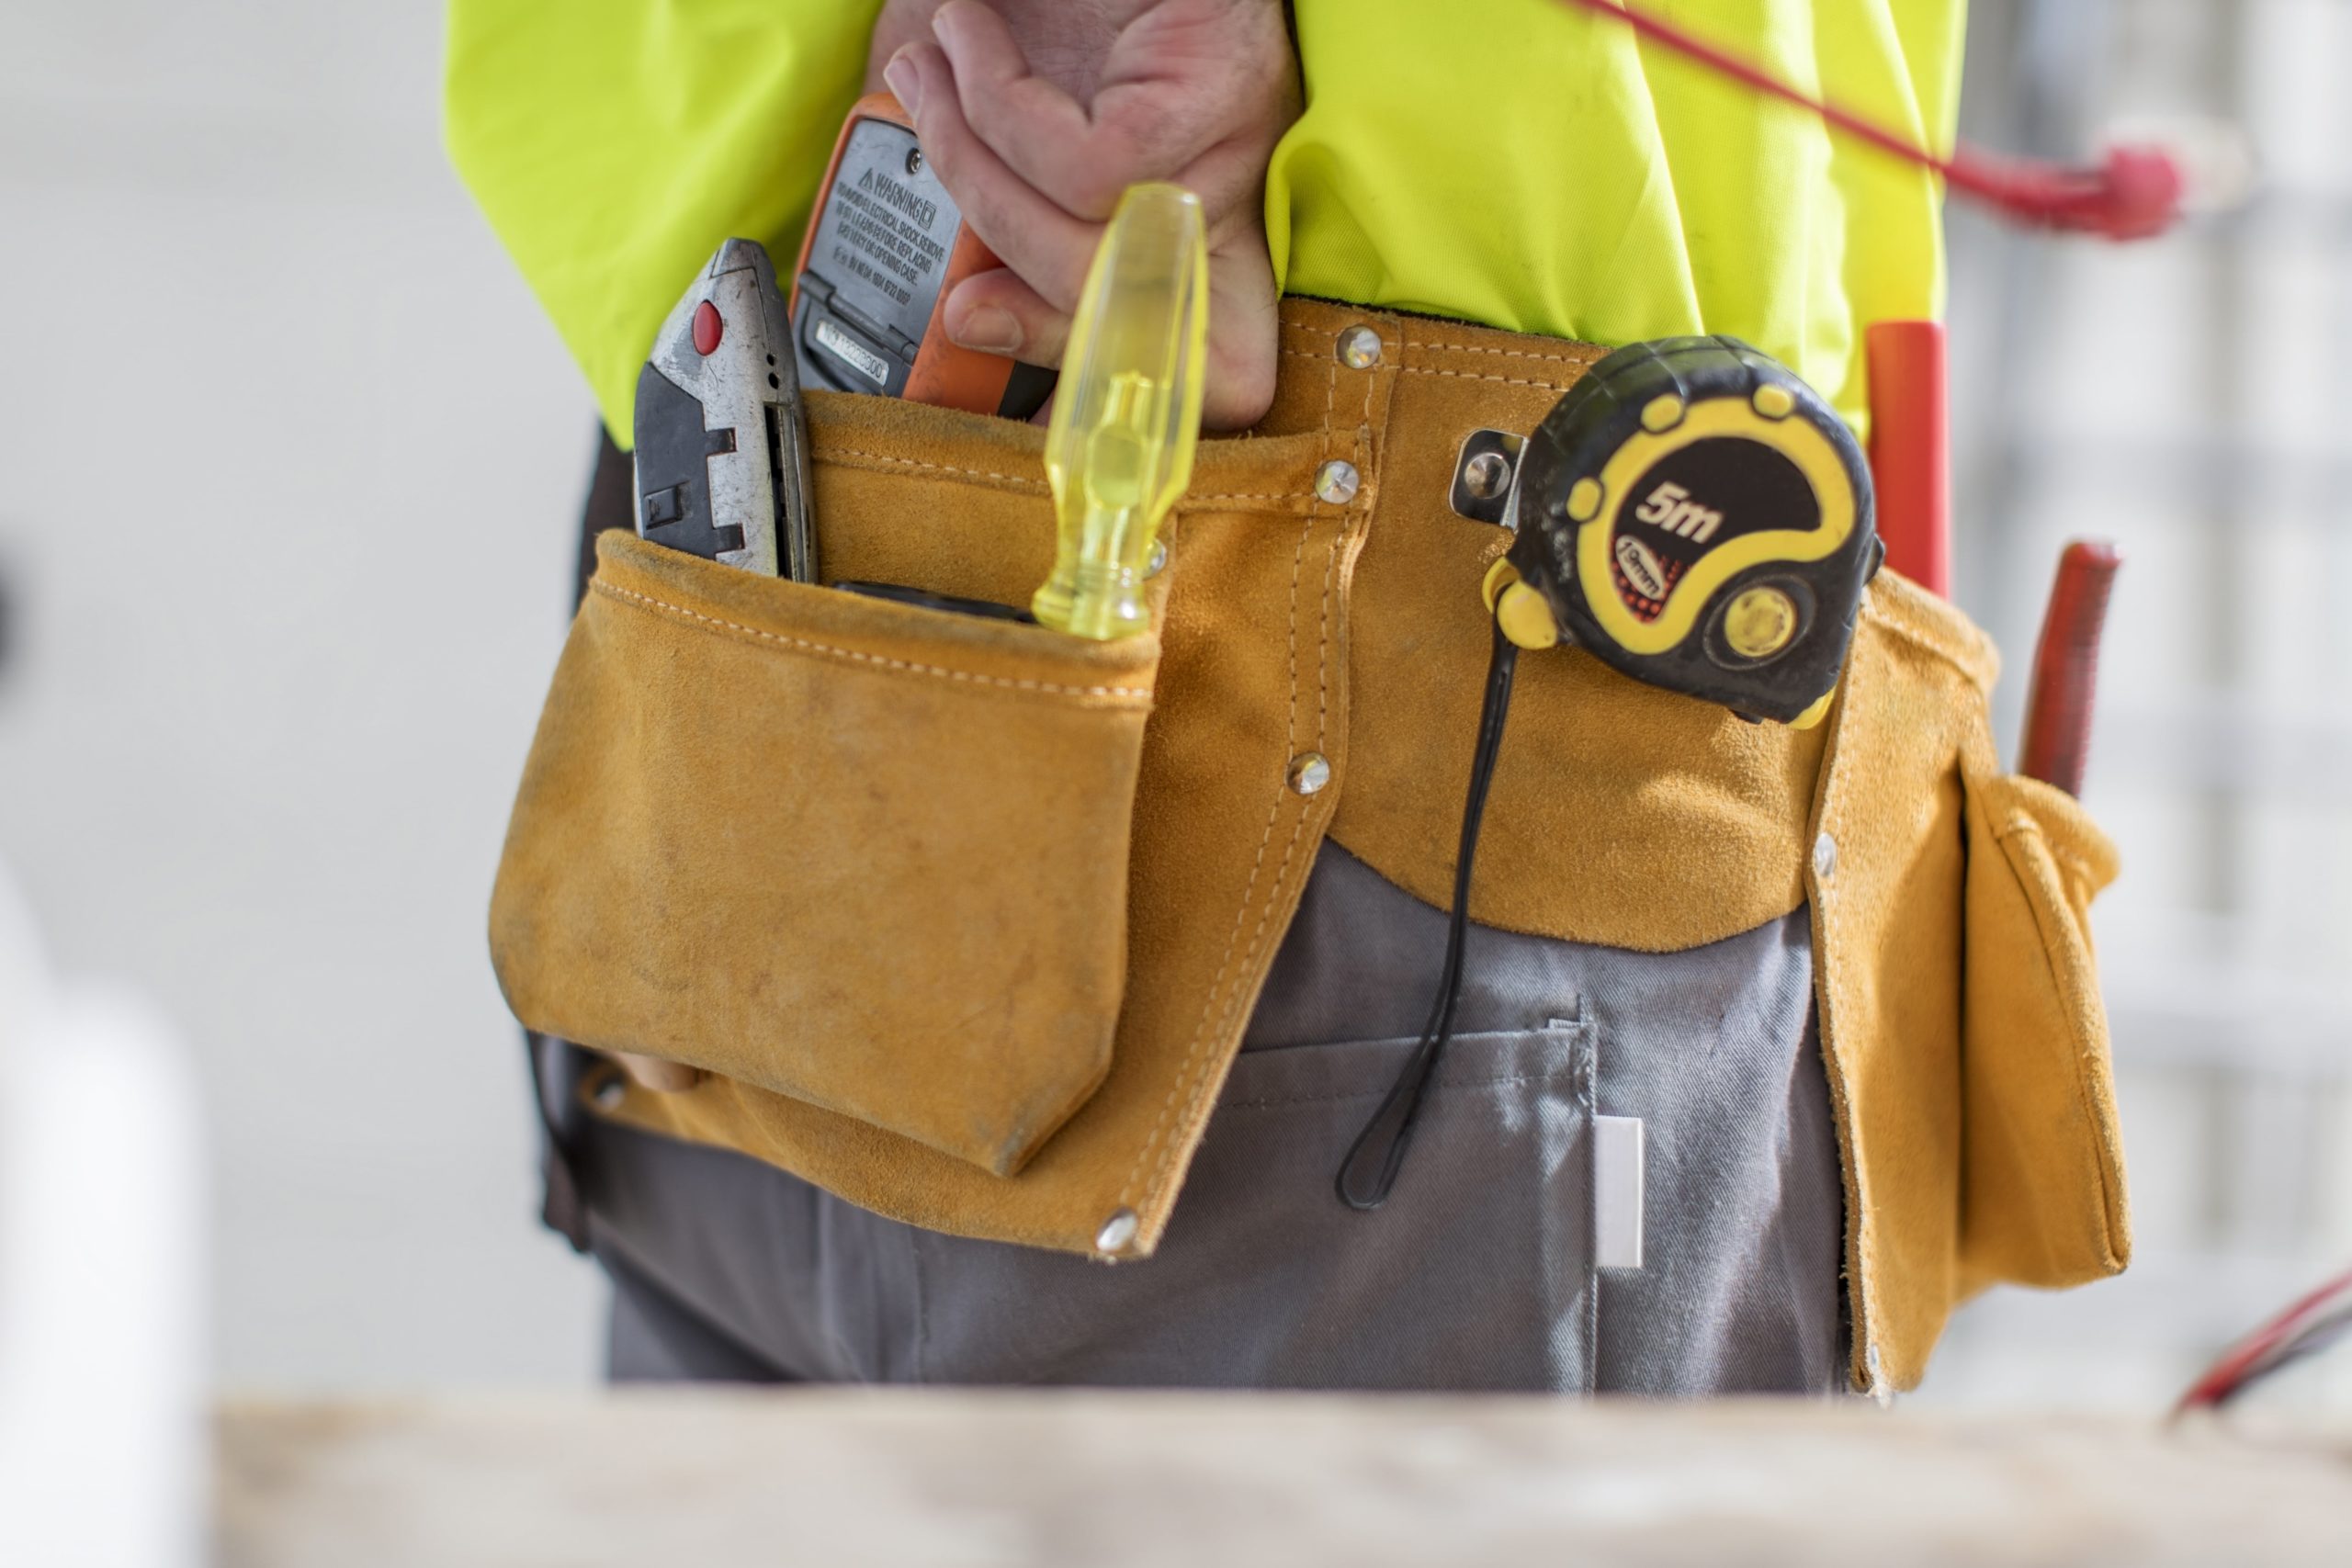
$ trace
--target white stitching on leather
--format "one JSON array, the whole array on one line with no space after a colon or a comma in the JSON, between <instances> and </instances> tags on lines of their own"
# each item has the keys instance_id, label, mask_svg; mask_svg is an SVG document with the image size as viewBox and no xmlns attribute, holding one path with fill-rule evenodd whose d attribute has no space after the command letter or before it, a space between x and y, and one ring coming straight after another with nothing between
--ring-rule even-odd
<instances>
[{"instance_id":1,"label":"white stitching on leather","mask_svg":"<svg viewBox=\"0 0 2352 1568\"><path fill-rule=\"evenodd\" d=\"M1135 705L1147 705L1152 695L1151 688L1104 685L1077 686L988 675L881 656L769 631L700 614L686 607L627 589L599 578L592 580L591 587L599 592L684 618L721 631L818 654L963 682L1045 694L1121 699Z\"/></svg>"}]
</instances>

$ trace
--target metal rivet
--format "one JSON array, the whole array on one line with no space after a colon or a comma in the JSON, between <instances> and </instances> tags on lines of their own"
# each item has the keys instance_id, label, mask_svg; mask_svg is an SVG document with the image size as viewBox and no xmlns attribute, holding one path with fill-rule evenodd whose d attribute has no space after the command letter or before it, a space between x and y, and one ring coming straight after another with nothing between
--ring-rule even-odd
<instances>
[{"instance_id":1,"label":"metal rivet","mask_svg":"<svg viewBox=\"0 0 2352 1568\"><path fill-rule=\"evenodd\" d=\"M623 1106L628 1098L628 1085L623 1077L616 1073L597 1087L593 1095L593 1101L597 1108L607 1112L616 1111Z\"/></svg>"},{"instance_id":2,"label":"metal rivet","mask_svg":"<svg viewBox=\"0 0 2352 1568\"><path fill-rule=\"evenodd\" d=\"M1165 539L1159 539L1154 542L1148 559L1145 574L1147 578L1157 576L1166 567L1169 558L1169 550Z\"/></svg>"},{"instance_id":3,"label":"metal rivet","mask_svg":"<svg viewBox=\"0 0 2352 1568\"><path fill-rule=\"evenodd\" d=\"M1459 448L1448 493L1449 505L1454 513L1469 520L1510 528L1515 526L1515 485L1519 460L1525 447L1524 438L1511 433L1482 427L1465 434Z\"/></svg>"},{"instance_id":4,"label":"metal rivet","mask_svg":"<svg viewBox=\"0 0 2352 1568\"><path fill-rule=\"evenodd\" d=\"M1345 504L1356 495L1361 482L1358 469L1348 461L1335 459L1323 464L1315 476L1315 491L1320 499L1331 504Z\"/></svg>"},{"instance_id":5,"label":"metal rivet","mask_svg":"<svg viewBox=\"0 0 2352 1568\"><path fill-rule=\"evenodd\" d=\"M1123 1207L1114 1212L1102 1224L1095 1239L1097 1252L1106 1254L1115 1254L1125 1250L1135 1239L1139 1230L1139 1218L1132 1209Z\"/></svg>"},{"instance_id":6,"label":"metal rivet","mask_svg":"<svg viewBox=\"0 0 2352 1568\"><path fill-rule=\"evenodd\" d=\"M1510 479L1511 465L1500 453L1487 452L1474 457L1465 467L1464 474L1464 488L1473 498L1488 501L1502 493Z\"/></svg>"},{"instance_id":7,"label":"metal rivet","mask_svg":"<svg viewBox=\"0 0 2352 1568\"><path fill-rule=\"evenodd\" d=\"M1344 330L1337 338L1337 350L1340 360L1350 368L1359 370L1369 369L1380 363L1384 347L1381 338L1374 329L1363 324Z\"/></svg>"},{"instance_id":8,"label":"metal rivet","mask_svg":"<svg viewBox=\"0 0 2352 1568\"><path fill-rule=\"evenodd\" d=\"M1308 751L1296 756L1290 765L1287 775L1290 787L1296 793L1305 796L1316 795L1328 785L1331 777L1331 769L1328 759L1318 752Z\"/></svg>"},{"instance_id":9,"label":"metal rivet","mask_svg":"<svg viewBox=\"0 0 2352 1568\"><path fill-rule=\"evenodd\" d=\"M1817 838L1813 850L1813 864L1816 878L1826 882L1833 876L1837 865L1838 851L1835 839L1825 830Z\"/></svg>"}]
</instances>

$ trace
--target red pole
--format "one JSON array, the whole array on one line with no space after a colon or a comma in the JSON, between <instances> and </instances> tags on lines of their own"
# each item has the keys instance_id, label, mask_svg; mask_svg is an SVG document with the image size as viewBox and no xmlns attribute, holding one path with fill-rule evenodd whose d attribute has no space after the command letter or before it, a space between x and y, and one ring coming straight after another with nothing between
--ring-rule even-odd
<instances>
[{"instance_id":1,"label":"red pole","mask_svg":"<svg viewBox=\"0 0 2352 1568\"><path fill-rule=\"evenodd\" d=\"M1946 342L1943 324L1931 321L1889 321L1871 324L1866 331L1866 369L1871 427L1870 451L1879 532L1887 547L1886 565L1939 596L1951 597L1951 491Z\"/></svg>"}]
</instances>

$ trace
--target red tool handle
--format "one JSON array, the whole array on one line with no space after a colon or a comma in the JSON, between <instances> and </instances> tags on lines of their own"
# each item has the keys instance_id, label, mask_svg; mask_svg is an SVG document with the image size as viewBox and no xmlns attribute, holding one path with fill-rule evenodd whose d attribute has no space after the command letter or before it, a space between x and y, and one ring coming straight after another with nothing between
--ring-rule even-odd
<instances>
[{"instance_id":1,"label":"red tool handle","mask_svg":"<svg viewBox=\"0 0 2352 1568\"><path fill-rule=\"evenodd\" d=\"M1870 455L1879 534L1887 549L1885 565L1942 598L1951 597L1951 485L1945 332L1941 323L1929 320L1878 321L1867 328L1865 338L1871 425Z\"/></svg>"},{"instance_id":2,"label":"red tool handle","mask_svg":"<svg viewBox=\"0 0 2352 1568\"><path fill-rule=\"evenodd\" d=\"M2079 795L2086 760L2095 694L2098 650L2112 585L2120 558L2111 543L2075 539L2064 547L2037 649L2018 772Z\"/></svg>"}]
</instances>

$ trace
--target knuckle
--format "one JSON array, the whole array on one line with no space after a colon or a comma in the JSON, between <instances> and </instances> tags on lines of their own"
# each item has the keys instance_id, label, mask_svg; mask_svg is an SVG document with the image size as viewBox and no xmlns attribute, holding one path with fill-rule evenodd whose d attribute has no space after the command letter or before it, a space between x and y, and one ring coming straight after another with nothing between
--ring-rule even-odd
<instances>
[{"instance_id":1,"label":"knuckle","mask_svg":"<svg viewBox=\"0 0 2352 1568\"><path fill-rule=\"evenodd\" d=\"M1020 118L1015 101L994 84L984 82L962 83L961 106L964 116L974 133L992 145L1000 144L1008 131L1018 125Z\"/></svg>"},{"instance_id":2,"label":"knuckle","mask_svg":"<svg viewBox=\"0 0 2352 1568\"><path fill-rule=\"evenodd\" d=\"M1184 160L1189 116L1182 107L1154 95L1133 95L1112 106L1098 122L1098 139L1107 151L1126 165L1133 178L1160 177L1175 172Z\"/></svg>"}]
</instances>

